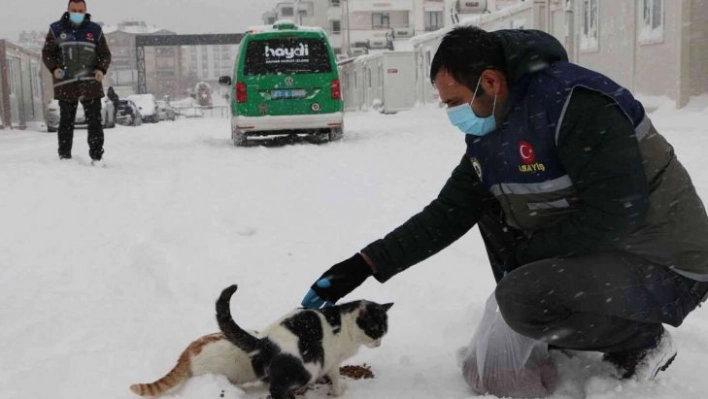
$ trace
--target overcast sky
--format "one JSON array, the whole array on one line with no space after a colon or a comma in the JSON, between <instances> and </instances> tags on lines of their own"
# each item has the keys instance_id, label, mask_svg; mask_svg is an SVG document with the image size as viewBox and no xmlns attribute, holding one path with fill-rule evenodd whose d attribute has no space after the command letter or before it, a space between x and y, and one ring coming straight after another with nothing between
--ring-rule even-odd
<instances>
[{"instance_id":1,"label":"overcast sky","mask_svg":"<svg viewBox=\"0 0 708 399\"><path fill-rule=\"evenodd\" d=\"M88 10L94 21L100 21L106 24L113 24L130 19L143 20L149 24L174 31L179 34L200 33L234 33L243 32L248 26L262 24L261 15L283 0L86 0ZM7 0L0 15L0 39L17 40L19 33L24 30L47 30L50 23L57 20L67 8L68 0Z\"/></svg>"}]
</instances>

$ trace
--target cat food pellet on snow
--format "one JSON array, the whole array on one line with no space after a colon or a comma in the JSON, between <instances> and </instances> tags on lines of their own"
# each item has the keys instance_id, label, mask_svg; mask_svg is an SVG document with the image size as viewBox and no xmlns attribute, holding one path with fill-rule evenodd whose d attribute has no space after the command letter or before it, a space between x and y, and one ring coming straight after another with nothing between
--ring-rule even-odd
<instances>
[{"instance_id":1,"label":"cat food pellet on snow","mask_svg":"<svg viewBox=\"0 0 708 399\"><path fill-rule=\"evenodd\" d=\"M358 380L361 379L370 379L375 378L374 374L371 370L371 366L364 364L360 366L358 365L349 365L340 367L340 375L354 379Z\"/></svg>"}]
</instances>

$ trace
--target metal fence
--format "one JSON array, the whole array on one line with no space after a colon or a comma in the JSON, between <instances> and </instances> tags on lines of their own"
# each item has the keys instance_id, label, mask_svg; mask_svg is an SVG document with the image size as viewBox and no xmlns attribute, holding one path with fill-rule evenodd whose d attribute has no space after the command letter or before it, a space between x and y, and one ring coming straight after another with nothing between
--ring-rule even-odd
<instances>
[{"instance_id":1,"label":"metal fence","mask_svg":"<svg viewBox=\"0 0 708 399\"><path fill-rule=\"evenodd\" d=\"M231 117L231 109L227 106L203 106L193 105L173 104L172 106L177 114L186 118L204 118L223 119L227 119Z\"/></svg>"}]
</instances>

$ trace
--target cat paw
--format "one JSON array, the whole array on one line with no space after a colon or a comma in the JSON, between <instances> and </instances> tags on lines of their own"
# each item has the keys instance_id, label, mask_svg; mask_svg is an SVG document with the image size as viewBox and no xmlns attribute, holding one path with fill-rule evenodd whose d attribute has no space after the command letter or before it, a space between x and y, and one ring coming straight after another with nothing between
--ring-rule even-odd
<instances>
[{"instance_id":1,"label":"cat paw","mask_svg":"<svg viewBox=\"0 0 708 399\"><path fill-rule=\"evenodd\" d=\"M344 393L345 389L345 388L344 384L340 384L342 383L331 386L330 395L336 397L340 396Z\"/></svg>"}]
</instances>

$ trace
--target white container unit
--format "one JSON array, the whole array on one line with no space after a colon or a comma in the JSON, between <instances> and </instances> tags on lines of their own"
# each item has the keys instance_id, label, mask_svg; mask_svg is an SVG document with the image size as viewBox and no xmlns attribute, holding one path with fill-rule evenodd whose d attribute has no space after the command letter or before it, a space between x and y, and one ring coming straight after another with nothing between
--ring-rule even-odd
<instances>
[{"instance_id":1,"label":"white container unit","mask_svg":"<svg viewBox=\"0 0 708 399\"><path fill-rule=\"evenodd\" d=\"M391 114L401 111L410 109L416 104L416 74L414 54L411 50L401 52L384 52L363 56L340 63L340 78L342 82L345 107L347 111L373 109L386 114Z\"/></svg>"},{"instance_id":2,"label":"white container unit","mask_svg":"<svg viewBox=\"0 0 708 399\"><path fill-rule=\"evenodd\" d=\"M388 114L410 109L416 104L416 73L414 56L414 52L410 51L404 52L394 52L382 53L378 67L379 74L382 76L382 83L380 86L381 112Z\"/></svg>"}]
</instances>

